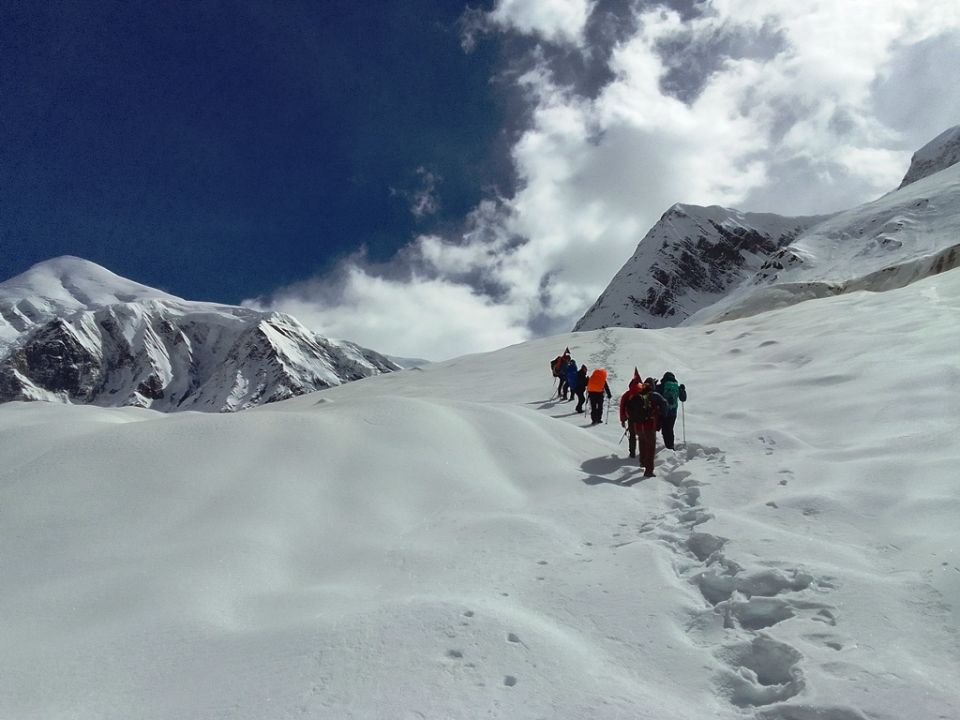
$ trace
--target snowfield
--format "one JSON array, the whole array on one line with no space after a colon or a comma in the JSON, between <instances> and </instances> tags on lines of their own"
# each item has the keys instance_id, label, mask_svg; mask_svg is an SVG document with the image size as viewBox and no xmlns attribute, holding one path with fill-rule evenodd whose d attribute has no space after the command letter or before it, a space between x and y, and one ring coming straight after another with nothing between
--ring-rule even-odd
<instances>
[{"instance_id":1,"label":"snowfield","mask_svg":"<svg viewBox=\"0 0 960 720\"><path fill-rule=\"evenodd\" d=\"M0 717L20 720L97 719L468 718L863 720L960 718L960 488L956 431L960 410L960 271L955 270L885 293L854 292L712 326L651 330L609 329L562 336L364 380L237 414L176 413L38 403L0 405ZM673 370L691 393L676 433L686 448L658 453L656 478L646 479L627 453L616 418L596 428L552 397L548 361L569 345L576 361L609 368L617 395L637 365L644 376Z\"/></svg>"}]
</instances>

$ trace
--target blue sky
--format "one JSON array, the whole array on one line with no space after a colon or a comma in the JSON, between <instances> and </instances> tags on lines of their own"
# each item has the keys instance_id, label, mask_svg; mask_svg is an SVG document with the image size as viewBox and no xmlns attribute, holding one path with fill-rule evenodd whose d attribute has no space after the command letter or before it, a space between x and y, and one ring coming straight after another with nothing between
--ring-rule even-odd
<instances>
[{"instance_id":1,"label":"blue sky","mask_svg":"<svg viewBox=\"0 0 960 720\"><path fill-rule=\"evenodd\" d=\"M0 276L9 277L46 258L73 253L125 276L191 299L220 301L289 312L315 330L393 354L440 359L568 330L604 288L654 222L675 201L799 215L834 212L874 198L898 186L912 152L960 119L955 73L960 64L960 5L954 0L667 0L490 0L470 3L415 0L391 2L247 0L232 2L0 2Z\"/></svg>"},{"instance_id":2,"label":"blue sky","mask_svg":"<svg viewBox=\"0 0 960 720\"><path fill-rule=\"evenodd\" d=\"M465 6L443 0L283 2L4 2L0 49L3 149L0 190L5 277L52 256L71 253L105 265L116 272L186 297L235 303L332 267L338 258L365 244L371 260L386 260L416 233L460 221L491 186L510 191L511 169L502 135L506 120L503 100L491 85L497 46L488 42L469 55L462 50L458 23ZM411 210L419 195L424 206L418 217ZM432 189L443 201L423 195Z\"/></svg>"}]
</instances>

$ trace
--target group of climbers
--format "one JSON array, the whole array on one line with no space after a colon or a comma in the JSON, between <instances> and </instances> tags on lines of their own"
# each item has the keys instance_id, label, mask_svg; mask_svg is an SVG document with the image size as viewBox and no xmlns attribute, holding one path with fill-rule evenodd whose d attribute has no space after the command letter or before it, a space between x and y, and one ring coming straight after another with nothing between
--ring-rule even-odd
<instances>
[{"instance_id":1,"label":"group of climbers","mask_svg":"<svg viewBox=\"0 0 960 720\"><path fill-rule=\"evenodd\" d=\"M629 438L628 446L630 458L639 456L639 462L644 468L644 477L653 477L656 448L656 432L661 431L665 448L674 450L674 429L680 405L687 400L686 389L672 372L665 372L659 382L653 377L642 378L636 367L627 390L621 397L619 403L619 420ZM559 379L558 392L560 399L566 401L578 398L577 413L583 412L584 390L589 398L592 426L603 422L604 398L613 399L607 380L608 372L602 368L595 369L588 377L588 368L582 364L578 370L568 348L550 363L553 375Z\"/></svg>"},{"instance_id":2,"label":"group of climbers","mask_svg":"<svg viewBox=\"0 0 960 720\"><path fill-rule=\"evenodd\" d=\"M561 401L572 401L575 397L578 401L575 409L576 413L582 413L588 384L588 368L584 364L578 368L575 360L571 357L569 348L566 348L563 354L551 361L550 365L553 376L558 379L557 395Z\"/></svg>"},{"instance_id":3,"label":"group of climbers","mask_svg":"<svg viewBox=\"0 0 960 720\"><path fill-rule=\"evenodd\" d=\"M668 449L674 450L674 428L680 403L687 400L685 385L678 383L673 373L667 371L658 383L652 376L642 380L639 371L635 368L628 390L620 397L619 419L629 436L629 455L634 458L639 452L639 462L645 468L644 477L654 477L654 462L656 450L656 432L662 431L664 446Z\"/></svg>"}]
</instances>

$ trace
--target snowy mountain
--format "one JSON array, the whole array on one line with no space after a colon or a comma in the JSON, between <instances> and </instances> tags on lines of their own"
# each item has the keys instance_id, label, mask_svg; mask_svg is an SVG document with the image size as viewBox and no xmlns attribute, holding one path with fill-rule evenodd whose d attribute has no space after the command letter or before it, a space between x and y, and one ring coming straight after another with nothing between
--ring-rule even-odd
<instances>
[{"instance_id":1,"label":"snowy mountain","mask_svg":"<svg viewBox=\"0 0 960 720\"><path fill-rule=\"evenodd\" d=\"M777 253L752 277L715 304L704 309L687 321L692 324L743 317L812 298L836 295L858 290L884 291L900 287L932 275L960 266L960 164L956 164L917 180L877 200L837 215L811 228L793 243Z\"/></svg>"},{"instance_id":2,"label":"snowy mountain","mask_svg":"<svg viewBox=\"0 0 960 720\"><path fill-rule=\"evenodd\" d=\"M960 162L960 124L946 131L919 150L913 155L909 169L898 189L902 188L916 181L938 172Z\"/></svg>"},{"instance_id":3,"label":"snowy mountain","mask_svg":"<svg viewBox=\"0 0 960 720\"><path fill-rule=\"evenodd\" d=\"M657 330L611 329L564 335L367 380L229 415L13 402L0 407L0 716L4 718L307 719L428 718L526 720L937 720L960 717L960 573L956 426L960 405L956 365L960 270L952 270L885 293L852 292L714 325ZM586 365L608 367L614 392L622 392L636 364L646 376L672 369L690 392L677 427L680 451L659 450L654 479L628 457L617 418L591 428L569 403L554 402L547 362L566 346Z\"/></svg>"},{"instance_id":4,"label":"snowy mountain","mask_svg":"<svg viewBox=\"0 0 960 720\"><path fill-rule=\"evenodd\" d=\"M832 216L787 218L775 215L745 213L722 208L675 205L655 225L597 301L577 323L574 331L614 326L654 328L716 321L742 316L814 297L823 297L860 289L887 290L956 266L960 260L958 233L960 222L960 125L941 134L916 153L900 188L875 201Z\"/></svg>"},{"instance_id":5,"label":"snowy mountain","mask_svg":"<svg viewBox=\"0 0 960 720\"><path fill-rule=\"evenodd\" d=\"M94 263L71 256L63 256L39 263L20 275L0 283L0 353L23 334L55 318L68 316L77 312L119 303L126 303L150 300L183 301L176 297L121 277Z\"/></svg>"},{"instance_id":6,"label":"snowy mountain","mask_svg":"<svg viewBox=\"0 0 960 720\"><path fill-rule=\"evenodd\" d=\"M706 207L676 204L667 211L640 242L634 255L628 260L594 304L576 324L574 331L612 327L658 328L677 325L695 312L719 299L758 269L773 254L794 240L804 230L824 217L784 217L773 214L748 213L716 206Z\"/></svg>"},{"instance_id":7,"label":"snowy mountain","mask_svg":"<svg viewBox=\"0 0 960 720\"><path fill-rule=\"evenodd\" d=\"M82 259L65 257L39 264L21 275L0 284L0 400L42 400L114 406L133 405L167 411L178 410L235 411L400 368L384 357L348 342L338 342L315 335L290 316L216 304L190 302L132 282Z\"/></svg>"}]
</instances>

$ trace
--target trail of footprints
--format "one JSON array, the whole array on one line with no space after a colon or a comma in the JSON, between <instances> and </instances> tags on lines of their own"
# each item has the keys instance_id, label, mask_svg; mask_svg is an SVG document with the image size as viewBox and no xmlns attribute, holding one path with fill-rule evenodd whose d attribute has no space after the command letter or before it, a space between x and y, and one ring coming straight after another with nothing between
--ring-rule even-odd
<instances>
[{"instance_id":1,"label":"trail of footprints","mask_svg":"<svg viewBox=\"0 0 960 720\"><path fill-rule=\"evenodd\" d=\"M744 710L755 709L760 720L862 720L863 715L846 708L827 708L802 705L778 705L798 695L806 687L802 664L805 656L796 648L767 634L767 630L794 617L810 623L811 631L801 637L839 652L844 646L844 639L830 630L837 624L836 609L818 598L836 587L831 578L814 576L798 568L785 567L775 562L749 571L723 553L727 539L697 529L714 516L701 505L701 484L681 467L685 461L677 454L657 467L658 476L675 486L668 499L669 509L638 527L638 532L667 545L676 553L675 569L680 577L697 587L708 607L694 617L686 630L698 645L714 648L714 654L724 665L715 678L716 690L733 705ZM687 457L701 457L714 462L721 473L729 471L721 450L690 444Z\"/></svg>"}]
</instances>

